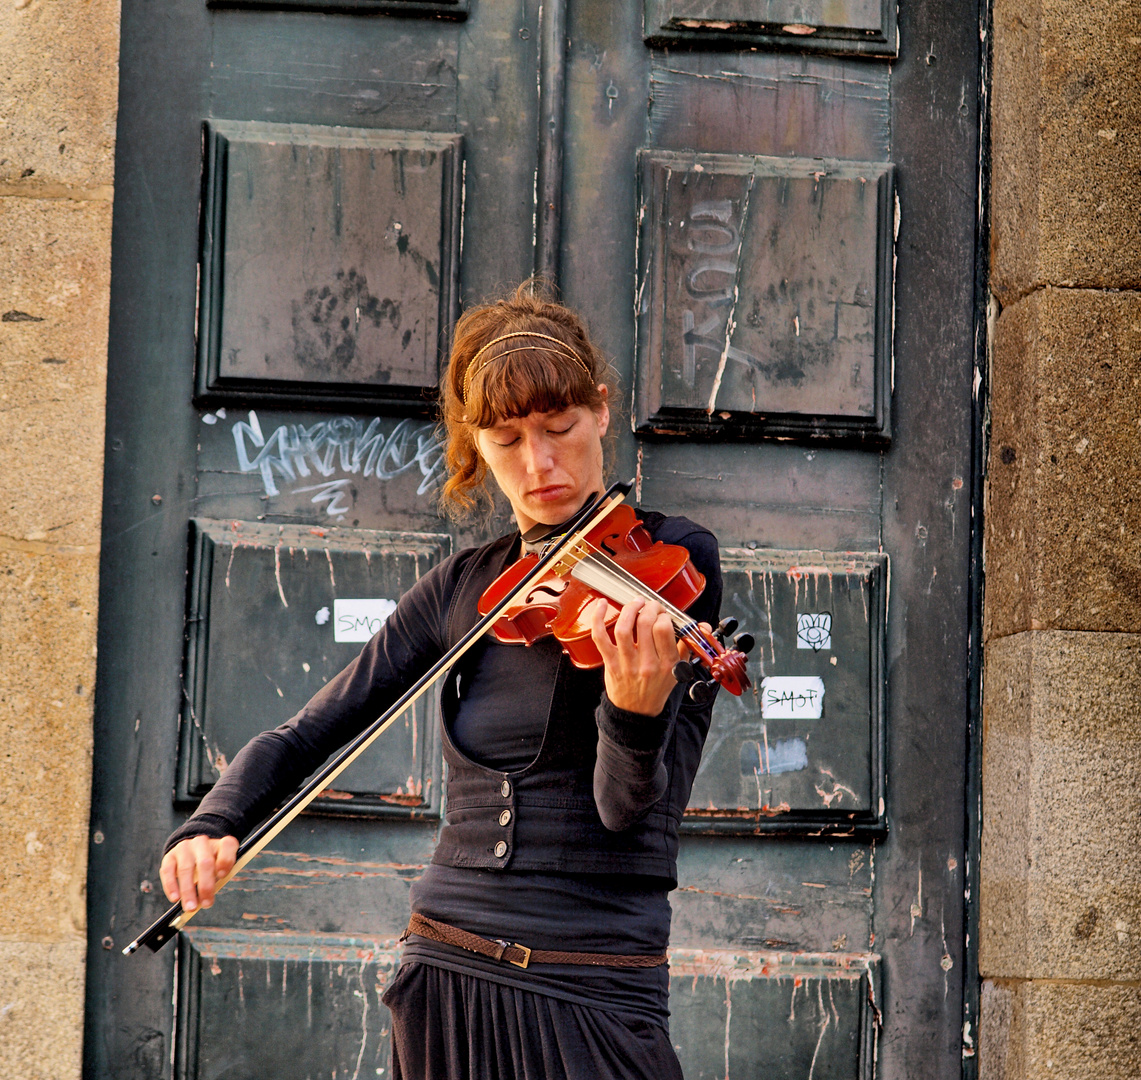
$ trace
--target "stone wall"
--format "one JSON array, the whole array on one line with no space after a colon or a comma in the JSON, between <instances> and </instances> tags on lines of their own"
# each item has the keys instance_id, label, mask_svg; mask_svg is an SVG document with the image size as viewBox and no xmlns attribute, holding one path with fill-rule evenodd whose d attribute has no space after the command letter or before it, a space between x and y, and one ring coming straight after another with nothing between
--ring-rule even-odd
<instances>
[{"instance_id":1,"label":"stone wall","mask_svg":"<svg viewBox=\"0 0 1141 1080\"><path fill-rule=\"evenodd\" d=\"M0 629L0 974L0 1076L31 1080L79 1077L83 1026L85 899L103 451L112 194L119 38L119 0L8 0L0 9L0 354Z\"/></svg>"},{"instance_id":2,"label":"stone wall","mask_svg":"<svg viewBox=\"0 0 1141 1080\"><path fill-rule=\"evenodd\" d=\"M983 790L980 967L983 978L981 1052L982 1080L1123 1078L1141 1076L1141 782L1141 36L1141 7L1133 0L995 0L993 25L991 290L997 318L991 342L991 437L987 487Z\"/></svg>"}]
</instances>

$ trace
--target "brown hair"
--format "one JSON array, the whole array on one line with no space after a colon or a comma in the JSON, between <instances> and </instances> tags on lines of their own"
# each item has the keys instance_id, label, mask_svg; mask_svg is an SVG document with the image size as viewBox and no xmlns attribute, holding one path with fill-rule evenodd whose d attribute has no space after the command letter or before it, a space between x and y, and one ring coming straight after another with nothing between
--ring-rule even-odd
<instances>
[{"instance_id":1,"label":"brown hair","mask_svg":"<svg viewBox=\"0 0 1141 1080\"><path fill-rule=\"evenodd\" d=\"M597 384L609 384L611 372L606 358L591 341L581 316L553 299L549 287L534 278L519 285L510 296L469 309L456 323L450 361L441 383L442 416L446 437L446 463L449 475L440 499L447 508L465 512L475 507L479 495L484 494L487 468L476 447L474 432L507 419L579 405L598 410L605 400Z\"/></svg>"}]
</instances>

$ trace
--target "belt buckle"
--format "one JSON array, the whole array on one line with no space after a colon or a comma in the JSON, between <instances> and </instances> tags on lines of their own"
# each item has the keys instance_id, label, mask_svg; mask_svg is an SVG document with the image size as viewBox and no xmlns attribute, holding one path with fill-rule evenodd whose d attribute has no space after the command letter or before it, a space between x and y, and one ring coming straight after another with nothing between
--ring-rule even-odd
<instances>
[{"instance_id":1,"label":"belt buckle","mask_svg":"<svg viewBox=\"0 0 1141 1080\"><path fill-rule=\"evenodd\" d=\"M530 948L515 942L509 942L503 939L493 939L499 944L503 945L505 949L512 948L518 949L524 953L524 957L522 961L513 960L507 959L507 962L522 969L527 969L529 964L532 950Z\"/></svg>"}]
</instances>

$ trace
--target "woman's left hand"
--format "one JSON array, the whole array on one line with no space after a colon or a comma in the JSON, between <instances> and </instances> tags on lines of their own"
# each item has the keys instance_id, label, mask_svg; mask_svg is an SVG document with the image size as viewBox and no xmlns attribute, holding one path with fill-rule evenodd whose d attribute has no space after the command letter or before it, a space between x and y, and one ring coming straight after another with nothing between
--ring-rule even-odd
<instances>
[{"instance_id":1,"label":"woman's left hand","mask_svg":"<svg viewBox=\"0 0 1141 1080\"><path fill-rule=\"evenodd\" d=\"M671 618L658 602L638 600L624 605L613 627L613 641L605 626L607 602L601 599L594 604L591 614L592 638L604 661L605 690L612 704L619 709L648 716L658 716L677 683L672 669L678 660L688 657L689 649L676 639Z\"/></svg>"}]
</instances>

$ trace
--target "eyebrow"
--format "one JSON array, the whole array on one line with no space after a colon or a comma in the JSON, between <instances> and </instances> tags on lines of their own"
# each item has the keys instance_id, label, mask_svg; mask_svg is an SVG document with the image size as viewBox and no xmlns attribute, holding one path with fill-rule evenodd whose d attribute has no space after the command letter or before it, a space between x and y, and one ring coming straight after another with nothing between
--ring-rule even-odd
<instances>
[{"instance_id":1,"label":"eyebrow","mask_svg":"<svg viewBox=\"0 0 1141 1080\"><path fill-rule=\"evenodd\" d=\"M495 421L485 430L492 431L499 429L508 429L522 421L524 417L507 417ZM549 420L553 420L567 417L575 407L573 404L556 409L548 410L542 414Z\"/></svg>"}]
</instances>

